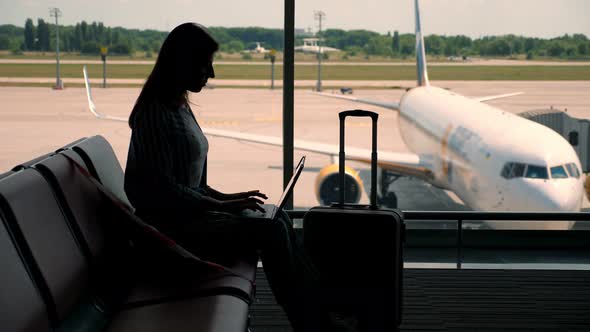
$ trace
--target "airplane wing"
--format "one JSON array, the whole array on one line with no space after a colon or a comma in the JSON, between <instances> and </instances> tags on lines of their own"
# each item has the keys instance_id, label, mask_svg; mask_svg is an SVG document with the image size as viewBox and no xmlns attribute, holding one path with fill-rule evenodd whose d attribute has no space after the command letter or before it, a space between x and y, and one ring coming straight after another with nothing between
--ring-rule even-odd
<instances>
[{"instance_id":1,"label":"airplane wing","mask_svg":"<svg viewBox=\"0 0 590 332\"><path fill-rule=\"evenodd\" d=\"M431 180L434 177L432 171L420 161L420 157L412 153L405 153L378 151L378 167L397 173L427 180ZM230 138L245 142L250 142L275 146L283 146L282 138L253 134L207 128L202 128L203 131L206 135L219 137ZM294 149L305 151L332 156L338 156L339 150L339 145L301 140L294 140ZM346 149L346 159L370 164L371 160L370 157L371 153L370 149L354 148L355 147Z\"/></svg>"},{"instance_id":2,"label":"airplane wing","mask_svg":"<svg viewBox=\"0 0 590 332\"><path fill-rule=\"evenodd\" d=\"M483 102L498 99L510 97L523 94L523 92L513 92L515 93L510 93L498 95L488 96L476 98L474 99L480 102Z\"/></svg>"},{"instance_id":3,"label":"airplane wing","mask_svg":"<svg viewBox=\"0 0 590 332\"><path fill-rule=\"evenodd\" d=\"M418 155L411 153L402 153L378 151L378 166L382 168L396 173L415 177L428 180L433 178L433 173L428 167L422 163ZM283 146L282 137L277 137L222 130L211 128L202 128L204 134L208 136L220 137L234 139L241 141L276 146ZM339 152L339 145L301 140L294 140L294 149L332 156L338 156ZM90 112L98 119L125 122L129 121L125 118L112 116L103 114L97 111L91 93L86 67L83 68L86 90ZM346 155L347 159L366 163L370 164L370 160L371 151L367 149L356 148L347 148Z\"/></svg>"},{"instance_id":4,"label":"airplane wing","mask_svg":"<svg viewBox=\"0 0 590 332\"><path fill-rule=\"evenodd\" d=\"M314 93L321 96L322 96L346 100L382 107L393 110L399 111L399 103L390 103L361 98L354 97L334 94L330 93ZM475 98L474 99L480 102L482 102L499 99L510 97L523 94L523 92L514 92L505 94L488 96Z\"/></svg>"},{"instance_id":5,"label":"airplane wing","mask_svg":"<svg viewBox=\"0 0 590 332\"><path fill-rule=\"evenodd\" d=\"M377 106L389 109L399 111L399 103L391 103L378 101L367 99L348 96L326 93L317 92L316 94L322 96L334 98L338 99L342 99L351 101L356 102Z\"/></svg>"}]
</instances>

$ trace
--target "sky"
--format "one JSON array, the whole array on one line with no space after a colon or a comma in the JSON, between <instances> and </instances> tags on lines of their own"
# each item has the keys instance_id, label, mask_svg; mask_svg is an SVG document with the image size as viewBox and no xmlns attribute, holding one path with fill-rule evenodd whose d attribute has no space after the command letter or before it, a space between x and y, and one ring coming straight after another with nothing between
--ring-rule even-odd
<instances>
[{"instance_id":1,"label":"sky","mask_svg":"<svg viewBox=\"0 0 590 332\"><path fill-rule=\"evenodd\" d=\"M79 0L0 0L0 24L14 24L23 27L26 18L53 20L49 15L49 7L59 7L63 13L59 24L71 25L82 20L102 22L107 26L120 26L128 28L149 29L168 31L183 22L191 21L210 26L239 27L252 26L272 28L283 28L283 0L215 0L211 1L197 0ZM461 34L476 38L480 36L510 34L547 38L556 37L564 34L582 33L590 37L590 0L421 0L422 25L424 34L455 35ZM356 29L365 29L382 33L397 30L402 33L414 31L413 0L295 0L296 13L295 28L317 30L318 23L314 18L314 10L326 13L321 28Z\"/></svg>"}]
</instances>

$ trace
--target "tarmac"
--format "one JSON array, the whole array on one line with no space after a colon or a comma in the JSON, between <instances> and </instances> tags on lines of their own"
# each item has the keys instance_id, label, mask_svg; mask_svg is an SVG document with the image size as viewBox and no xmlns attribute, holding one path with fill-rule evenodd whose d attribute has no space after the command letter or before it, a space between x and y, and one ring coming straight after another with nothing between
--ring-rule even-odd
<instances>
[{"instance_id":1,"label":"tarmac","mask_svg":"<svg viewBox=\"0 0 590 332\"><path fill-rule=\"evenodd\" d=\"M69 88L62 90L27 87L0 87L0 174L18 164L55 150L79 138L102 134L110 143L124 168L131 130L126 123L96 120L89 111L84 88ZM268 194L268 203L276 203L282 191L282 148L221 138L210 137L210 144L208 177L210 185L224 193L258 189ZM272 136L282 136L282 90L234 88L221 89L205 89L198 95L191 95L192 108L201 126ZM522 81L491 82L485 81L438 81L432 83L473 97L523 91L522 95L489 102L490 104L515 113L552 107L567 111L571 116L590 119L590 81L558 81L554 82ZM343 110L361 107L379 112L379 149L400 152L408 151L398 131L397 113L346 101L322 98L306 90L295 90L295 138L338 145L338 126L337 113ZM438 189L420 181L405 179L399 183L400 208L409 210L424 209L448 210L467 209L452 193ZM95 104L100 112L116 116L127 117L140 90L136 88L101 89L96 87L93 91ZM330 157L306 152L307 158L306 168L295 189L294 198L296 208L316 206L317 202L314 191L316 176L320 169L331 163ZM349 119L347 131L347 145L370 149L370 123L364 119ZM405 91L401 89L356 90L354 95L386 101L398 100ZM360 170L362 178L368 179L368 166L351 162L348 164ZM401 86L414 86L414 81L394 81ZM368 201L366 191L361 198L362 204ZM295 160L305 153L295 150ZM585 207L590 206L586 200Z\"/></svg>"},{"instance_id":2,"label":"tarmac","mask_svg":"<svg viewBox=\"0 0 590 332\"><path fill-rule=\"evenodd\" d=\"M356 80L352 81L338 80L322 80L323 86L330 87L374 88L376 89L409 88L414 85L414 81L378 80ZM219 87L243 87L247 88L260 87L271 87L271 81L267 79L261 80L215 79L210 79L207 86L212 89ZM49 77L0 77L0 83L10 85L22 83L45 84L55 83L56 79ZM107 86L126 85L143 85L146 79L114 78L109 78L107 81ZM297 80L294 87L302 87L315 88L318 80ZM67 77L61 79L66 88L69 84L84 84L84 77L73 78ZM102 87L103 82L103 78L90 78L90 84ZM278 88L283 86L282 80L274 80L274 86Z\"/></svg>"}]
</instances>

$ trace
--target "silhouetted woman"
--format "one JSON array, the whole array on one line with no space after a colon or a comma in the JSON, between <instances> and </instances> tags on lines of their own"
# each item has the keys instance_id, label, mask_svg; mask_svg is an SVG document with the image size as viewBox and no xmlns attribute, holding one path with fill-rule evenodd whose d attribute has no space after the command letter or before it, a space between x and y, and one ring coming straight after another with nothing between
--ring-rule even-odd
<instances>
[{"instance_id":1,"label":"silhouetted woman","mask_svg":"<svg viewBox=\"0 0 590 332\"><path fill-rule=\"evenodd\" d=\"M136 211L137 215L170 236L198 256L216 255L222 253L233 255L249 249L260 250L263 267L278 303L283 306L292 325L296 331L306 331L319 330L325 327L326 315L319 309L315 286L316 278L306 259L296 245L292 223L284 211L278 221L241 217L236 214L245 209L262 210L259 205L266 196L257 190L230 194L222 193L206 185L203 180L208 149L208 142L196 120L190 107L188 91L198 93L206 84L208 79L215 77L212 63L214 54L218 49L218 44L202 26L194 23L186 23L177 27L168 35L161 48L157 61L138 98L129 119L129 125L132 131L125 176L125 190Z\"/></svg>"}]
</instances>

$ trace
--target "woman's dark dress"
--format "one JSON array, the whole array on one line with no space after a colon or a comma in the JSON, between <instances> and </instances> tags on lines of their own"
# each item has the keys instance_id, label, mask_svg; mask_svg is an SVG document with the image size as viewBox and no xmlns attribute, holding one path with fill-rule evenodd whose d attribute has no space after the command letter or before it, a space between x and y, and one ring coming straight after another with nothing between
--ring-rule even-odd
<instances>
[{"instance_id":1,"label":"woman's dark dress","mask_svg":"<svg viewBox=\"0 0 590 332\"><path fill-rule=\"evenodd\" d=\"M278 303L282 304L295 330L313 330L322 326L323 316L317 306L319 301L312 298L318 295L316 274L297 244L291 221L285 213L276 221L249 218L208 210L205 200L207 196L207 185L201 182L208 150L208 142L187 104L174 109L161 105L154 105L138 112L134 122L125 173L125 190L138 216L175 239L184 247L201 256L224 254L234 255L249 249L259 250L265 272Z\"/></svg>"}]
</instances>

